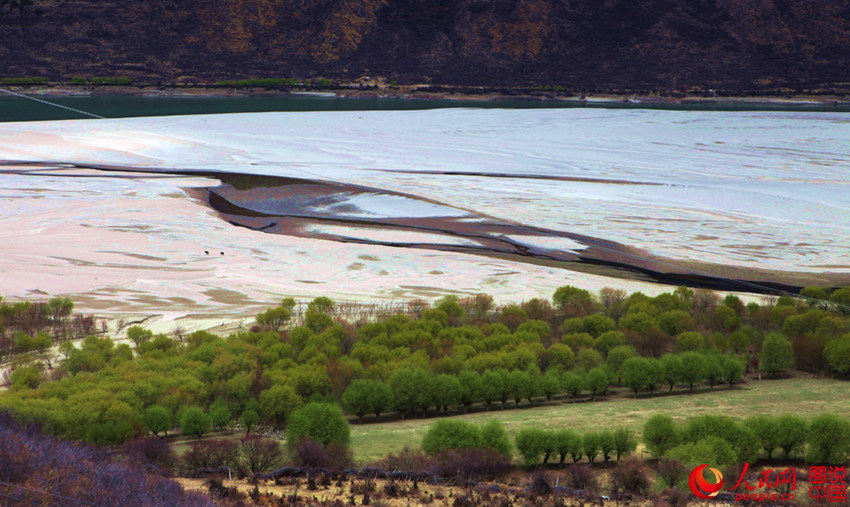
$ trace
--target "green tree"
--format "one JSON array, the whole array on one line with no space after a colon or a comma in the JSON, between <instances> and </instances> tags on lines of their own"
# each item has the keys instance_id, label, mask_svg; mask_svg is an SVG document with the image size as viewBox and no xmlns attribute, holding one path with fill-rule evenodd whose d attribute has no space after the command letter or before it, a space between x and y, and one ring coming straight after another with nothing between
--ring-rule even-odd
<instances>
[{"instance_id":1,"label":"green tree","mask_svg":"<svg viewBox=\"0 0 850 507\"><path fill-rule=\"evenodd\" d=\"M392 393L395 408L401 413L402 417L430 402L431 398L430 381L430 377L428 372L419 368L403 368L395 372L390 379L389 386Z\"/></svg>"},{"instance_id":2,"label":"green tree","mask_svg":"<svg viewBox=\"0 0 850 507\"><path fill-rule=\"evenodd\" d=\"M255 319L257 324L261 327L266 329L277 330L289 321L291 317L291 313L289 309L282 306L269 309L257 315Z\"/></svg>"},{"instance_id":3,"label":"green tree","mask_svg":"<svg viewBox=\"0 0 850 507\"><path fill-rule=\"evenodd\" d=\"M829 298L830 308L834 308L838 312L845 314L850 314L850 287L845 287L831 293Z\"/></svg>"},{"instance_id":4,"label":"green tree","mask_svg":"<svg viewBox=\"0 0 850 507\"><path fill-rule=\"evenodd\" d=\"M584 389L586 388L585 380L583 376L576 372L565 372L561 378L561 385L563 390L574 399L579 397ZM607 383L607 378L605 380Z\"/></svg>"},{"instance_id":5,"label":"green tree","mask_svg":"<svg viewBox=\"0 0 850 507\"><path fill-rule=\"evenodd\" d=\"M174 424L173 416L170 411L166 408L158 405L154 405L145 410L143 417L143 421L145 424L156 437L162 431L167 438L167 432Z\"/></svg>"},{"instance_id":6,"label":"green tree","mask_svg":"<svg viewBox=\"0 0 850 507\"><path fill-rule=\"evenodd\" d=\"M597 338L601 337L603 334L614 331L616 327L615 322L610 318L602 314L595 314L589 315L583 318L583 330L591 335L592 337Z\"/></svg>"},{"instance_id":7,"label":"green tree","mask_svg":"<svg viewBox=\"0 0 850 507\"><path fill-rule=\"evenodd\" d=\"M590 391L593 399L595 400L596 396L604 395L610 384L608 375L603 368L595 368L590 370L585 377L585 384Z\"/></svg>"},{"instance_id":8,"label":"green tree","mask_svg":"<svg viewBox=\"0 0 850 507\"><path fill-rule=\"evenodd\" d=\"M680 356L681 363L680 380L684 383L688 385L690 390L693 391L694 386L704 379L706 370L705 357L701 354L697 352L686 352Z\"/></svg>"},{"instance_id":9,"label":"green tree","mask_svg":"<svg viewBox=\"0 0 850 507\"><path fill-rule=\"evenodd\" d=\"M692 331L684 332L679 335L676 340L676 350L681 352L702 350L705 346L705 338L701 333Z\"/></svg>"},{"instance_id":10,"label":"green tree","mask_svg":"<svg viewBox=\"0 0 850 507\"><path fill-rule=\"evenodd\" d=\"M347 447L350 442L350 428L339 406L327 403L311 402L296 410L290 417L287 434L287 444L293 451L302 439L308 438L326 446L334 444Z\"/></svg>"},{"instance_id":11,"label":"green tree","mask_svg":"<svg viewBox=\"0 0 850 507\"><path fill-rule=\"evenodd\" d=\"M669 392L671 392L676 384L681 380L682 374L682 364L681 359L678 355L670 354L665 354L659 359L660 375L661 381L665 384L669 386Z\"/></svg>"},{"instance_id":12,"label":"green tree","mask_svg":"<svg viewBox=\"0 0 850 507\"><path fill-rule=\"evenodd\" d=\"M850 333L842 337L828 341L823 351L823 355L831 369L836 372L843 375L850 373Z\"/></svg>"},{"instance_id":13,"label":"green tree","mask_svg":"<svg viewBox=\"0 0 850 507\"><path fill-rule=\"evenodd\" d=\"M210 429L210 421L208 416L199 407L186 407L180 411L178 418L181 430L184 434L194 436L199 439Z\"/></svg>"},{"instance_id":14,"label":"green tree","mask_svg":"<svg viewBox=\"0 0 850 507\"><path fill-rule=\"evenodd\" d=\"M800 292L800 296L806 299L806 304L811 308L820 308L824 307L828 297L826 292L823 288L816 286L806 286Z\"/></svg>"},{"instance_id":15,"label":"green tree","mask_svg":"<svg viewBox=\"0 0 850 507\"><path fill-rule=\"evenodd\" d=\"M653 457L657 459L665 456L669 450L678 445L680 439L677 428L673 420L669 415L663 414L655 414L648 419L644 425L643 430L642 439L645 445Z\"/></svg>"},{"instance_id":16,"label":"green tree","mask_svg":"<svg viewBox=\"0 0 850 507\"><path fill-rule=\"evenodd\" d=\"M255 428L259 421L259 414L254 409L248 409L243 411L239 419L240 425L245 428L247 436L250 433L251 429Z\"/></svg>"},{"instance_id":17,"label":"green tree","mask_svg":"<svg viewBox=\"0 0 850 507\"><path fill-rule=\"evenodd\" d=\"M585 456L588 460L589 463L593 463L601 450L601 445L600 434L596 432L588 432L583 435L582 440L582 448Z\"/></svg>"},{"instance_id":18,"label":"green tree","mask_svg":"<svg viewBox=\"0 0 850 507\"><path fill-rule=\"evenodd\" d=\"M850 452L850 423L843 418L832 414L821 414L813 419L809 425L807 439L809 446L806 460L812 463L821 463L835 465L844 465Z\"/></svg>"},{"instance_id":19,"label":"green tree","mask_svg":"<svg viewBox=\"0 0 850 507\"><path fill-rule=\"evenodd\" d=\"M597 436L599 445L599 449L605 462L610 461L612 455L616 449L616 444L614 434L611 430L601 430L597 432Z\"/></svg>"},{"instance_id":20,"label":"green tree","mask_svg":"<svg viewBox=\"0 0 850 507\"><path fill-rule=\"evenodd\" d=\"M465 421L450 419L443 419L437 421L430 426L423 438L422 443L422 448L428 455L434 455L442 451L453 449L475 448L482 446L482 439L481 430L475 425Z\"/></svg>"},{"instance_id":21,"label":"green tree","mask_svg":"<svg viewBox=\"0 0 850 507\"><path fill-rule=\"evenodd\" d=\"M482 447L490 449L504 456L510 456L512 449L512 444L501 422L497 420L492 420L485 423L480 427L481 439L481 443Z\"/></svg>"},{"instance_id":22,"label":"green tree","mask_svg":"<svg viewBox=\"0 0 850 507\"><path fill-rule=\"evenodd\" d=\"M705 360L705 380L713 390L713 386L719 383L723 380L723 362L724 358L722 356L711 354L713 355L706 355Z\"/></svg>"},{"instance_id":23,"label":"green tree","mask_svg":"<svg viewBox=\"0 0 850 507\"><path fill-rule=\"evenodd\" d=\"M551 401L551 399L561 391L561 377L558 369L554 368L550 368L540 379L540 387L541 393L545 396L547 401Z\"/></svg>"},{"instance_id":24,"label":"green tree","mask_svg":"<svg viewBox=\"0 0 850 507\"><path fill-rule=\"evenodd\" d=\"M792 346L788 339L781 334L773 332L767 335L762 345L762 349L759 355L759 363L760 369L771 375L787 370L793 366L793 353Z\"/></svg>"},{"instance_id":25,"label":"green tree","mask_svg":"<svg viewBox=\"0 0 850 507\"><path fill-rule=\"evenodd\" d=\"M808 424L802 417L791 414L783 414L777 418L777 422L779 441L779 446L783 451L785 459L789 457L794 453L799 453L804 450L808 428Z\"/></svg>"},{"instance_id":26,"label":"green tree","mask_svg":"<svg viewBox=\"0 0 850 507\"><path fill-rule=\"evenodd\" d=\"M465 370L458 373L458 378L461 387L460 396L460 402L466 412L471 405L481 399L481 393L483 388L481 376L476 372L472 370Z\"/></svg>"},{"instance_id":27,"label":"green tree","mask_svg":"<svg viewBox=\"0 0 850 507\"><path fill-rule=\"evenodd\" d=\"M735 463L737 459L736 454L731 444L727 441L719 437L713 436L709 436L696 442L690 442L684 443L670 450L668 456L674 459L693 465L708 463L716 465L731 465Z\"/></svg>"},{"instance_id":28,"label":"green tree","mask_svg":"<svg viewBox=\"0 0 850 507\"><path fill-rule=\"evenodd\" d=\"M592 310L595 302L593 297L588 291L567 285L558 288L553 295L553 303L556 308L569 311L574 315L585 315Z\"/></svg>"},{"instance_id":29,"label":"green tree","mask_svg":"<svg viewBox=\"0 0 850 507\"><path fill-rule=\"evenodd\" d=\"M672 336L676 336L693 329L693 321L690 315L686 312L682 310L671 310L660 314L658 321L658 325L663 331Z\"/></svg>"},{"instance_id":30,"label":"green tree","mask_svg":"<svg viewBox=\"0 0 850 507\"><path fill-rule=\"evenodd\" d=\"M570 429L560 429L552 433L550 437L553 442L554 447L559 456L559 463L563 465L568 455L573 457L574 461L580 460L583 454L582 441L581 435L574 430Z\"/></svg>"},{"instance_id":31,"label":"green tree","mask_svg":"<svg viewBox=\"0 0 850 507\"><path fill-rule=\"evenodd\" d=\"M722 373L722 377L725 382L729 383L730 389L734 388L734 383L742 381L744 368L740 360L736 358L726 356L721 363Z\"/></svg>"},{"instance_id":32,"label":"green tree","mask_svg":"<svg viewBox=\"0 0 850 507\"><path fill-rule=\"evenodd\" d=\"M271 423L279 428L286 426L289 416L296 410L302 406L303 400L291 385L287 384L276 384L260 393L259 398L259 410L264 420Z\"/></svg>"},{"instance_id":33,"label":"green tree","mask_svg":"<svg viewBox=\"0 0 850 507\"><path fill-rule=\"evenodd\" d=\"M575 357L572 349L568 345L561 343L552 344L545 352L546 362L545 366L548 368L557 367L567 370L573 366Z\"/></svg>"},{"instance_id":34,"label":"green tree","mask_svg":"<svg viewBox=\"0 0 850 507\"><path fill-rule=\"evenodd\" d=\"M622 366L620 374L622 384L627 387L633 390L636 398L639 391L645 388L649 382L651 373L648 359L640 357L633 357L625 361Z\"/></svg>"},{"instance_id":35,"label":"green tree","mask_svg":"<svg viewBox=\"0 0 850 507\"><path fill-rule=\"evenodd\" d=\"M218 398L210 407L209 416L212 427L219 430L227 426L231 419L231 414L227 405L222 398Z\"/></svg>"},{"instance_id":36,"label":"green tree","mask_svg":"<svg viewBox=\"0 0 850 507\"><path fill-rule=\"evenodd\" d=\"M139 326L133 326L127 329L127 338L131 340L137 347L142 344L150 340L153 336L153 331L143 328Z\"/></svg>"},{"instance_id":37,"label":"green tree","mask_svg":"<svg viewBox=\"0 0 850 507\"><path fill-rule=\"evenodd\" d=\"M523 428L517 434L515 438L515 445L522 458L523 462L526 466L533 466L540 462L540 458L544 451L549 434L545 431L537 428Z\"/></svg>"},{"instance_id":38,"label":"green tree","mask_svg":"<svg viewBox=\"0 0 850 507\"><path fill-rule=\"evenodd\" d=\"M577 364L587 371L588 371L601 365L605 362L601 354L592 348L583 348L578 352L577 359Z\"/></svg>"},{"instance_id":39,"label":"green tree","mask_svg":"<svg viewBox=\"0 0 850 507\"><path fill-rule=\"evenodd\" d=\"M437 408L447 412L449 408L459 404L462 394L462 387L457 377L453 375L441 374L432 378L434 396Z\"/></svg>"},{"instance_id":40,"label":"green tree","mask_svg":"<svg viewBox=\"0 0 850 507\"><path fill-rule=\"evenodd\" d=\"M378 419L381 413L385 411L391 404L392 400L392 393L389 387L382 382L374 380L364 379L359 379L353 381L345 391L342 397L342 404L345 410L356 415L361 421L366 414L374 413Z\"/></svg>"},{"instance_id":41,"label":"green tree","mask_svg":"<svg viewBox=\"0 0 850 507\"><path fill-rule=\"evenodd\" d=\"M773 453L781 444L781 438L779 432L779 426L777 418L764 415L751 416L745 421L745 425L751 429L758 438L762 448L766 452L768 460L773 457Z\"/></svg>"},{"instance_id":42,"label":"green tree","mask_svg":"<svg viewBox=\"0 0 850 507\"><path fill-rule=\"evenodd\" d=\"M621 427L613 431L614 443L614 447L616 454L616 459L619 461L621 457L631 454L637 449L637 441L632 431L627 428Z\"/></svg>"},{"instance_id":43,"label":"green tree","mask_svg":"<svg viewBox=\"0 0 850 507\"><path fill-rule=\"evenodd\" d=\"M613 348L626 345L625 335L618 331L608 331L599 335L595 340L593 346L596 350L600 352L603 356L607 357Z\"/></svg>"}]
</instances>

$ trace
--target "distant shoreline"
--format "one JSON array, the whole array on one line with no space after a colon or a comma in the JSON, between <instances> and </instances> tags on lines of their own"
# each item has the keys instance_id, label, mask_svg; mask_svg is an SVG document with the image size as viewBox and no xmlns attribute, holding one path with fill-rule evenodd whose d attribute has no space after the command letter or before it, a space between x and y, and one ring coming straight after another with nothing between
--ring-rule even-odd
<instances>
[{"instance_id":1,"label":"distant shoreline","mask_svg":"<svg viewBox=\"0 0 850 507\"><path fill-rule=\"evenodd\" d=\"M362 99L379 99L468 101L494 103L506 101L537 101L549 107L560 104L577 107L639 107L681 109L715 107L720 108L789 110L850 111L850 97L844 95L788 94L777 91L762 95L738 95L728 92L689 94L672 90L656 94L630 93L619 91L582 94L573 92L533 88L497 88L421 85L343 84L327 87L310 86L274 87L230 86L194 84L188 85L161 85L149 84L127 85L67 85L39 84L33 85L1 86L3 88L29 95L67 97L124 96L175 98L195 97L226 98L253 97L316 97Z\"/></svg>"}]
</instances>

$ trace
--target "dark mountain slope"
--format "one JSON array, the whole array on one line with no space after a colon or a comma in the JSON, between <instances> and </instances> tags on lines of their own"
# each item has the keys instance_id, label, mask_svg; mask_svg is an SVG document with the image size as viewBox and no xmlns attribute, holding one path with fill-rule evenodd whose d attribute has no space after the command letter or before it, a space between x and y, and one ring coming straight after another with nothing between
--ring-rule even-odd
<instances>
[{"instance_id":1,"label":"dark mountain slope","mask_svg":"<svg viewBox=\"0 0 850 507\"><path fill-rule=\"evenodd\" d=\"M691 87L747 90L837 88L850 88L850 0L194 0L162 0L139 2L96 0L38 0L22 14L0 6L0 76L45 76L62 80L74 75L126 75L140 81L202 81L241 77L325 77L350 80L369 74L405 82L486 86L558 84L575 89L673 89Z\"/></svg>"}]
</instances>

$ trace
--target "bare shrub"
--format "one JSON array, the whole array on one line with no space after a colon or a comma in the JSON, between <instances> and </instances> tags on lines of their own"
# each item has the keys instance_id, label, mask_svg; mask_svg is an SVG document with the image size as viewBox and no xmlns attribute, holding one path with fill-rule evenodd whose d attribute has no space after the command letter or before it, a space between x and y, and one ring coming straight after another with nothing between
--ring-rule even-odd
<instances>
[{"instance_id":1,"label":"bare shrub","mask_svg":"<svg viewBox=\"0 0 850 507\"><path fill-rule=\"evenodd\" d=\"M202 468L215 468L229 467L236 468L239 460L239 447L237 443L229 440L208 440L204 441L196 441L192 443L192 447L182 456L183 467L185 471L190 472Z\"/></svg>"},{"instance_id":2,"label":"bare shrub","mask_svg":"<svg viewBox=\"0 0 850 507\"><path fill-rule=\"evenodd\" d=\"M645 495L649 490L650 484L650 480L648 476L648 468L644 461L635 457L630 457L621 461L611 472L611 480L614 491L630 494Z\"/></svg>"}]
</instances>

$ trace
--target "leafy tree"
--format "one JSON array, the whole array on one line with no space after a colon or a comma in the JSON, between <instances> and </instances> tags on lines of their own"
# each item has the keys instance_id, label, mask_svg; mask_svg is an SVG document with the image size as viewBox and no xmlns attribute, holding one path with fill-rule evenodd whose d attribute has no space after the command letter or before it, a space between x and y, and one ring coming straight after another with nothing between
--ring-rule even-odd
<instances>
[{"instance_id":1,"label":"leafy tree","mask_svg":"<svg viewBox=\"0 0 850 507\"><path fill-rule=\"evenodd\" d=\"M611 430L601 430L597 433L597 437L599 445L599 449L605 462L608 462L616 449L616 444L614 434Z\"/></svg>"},{"instance_id":2,"label":"leafy tree","mask_svg":"<svg viewBox=\"0 0 850 507\"><path fill-rule=\"evenodd\" d=\"M582 349L589 349L593 346L594 342L593 338L590 334L582 332L564 334L561 339L562 343L570 348L574 352L578 350L579 354Z\"/></svg>"},{"instance_id":3,"label":"leafy tree","mask_svg":"<svg viewBox=\"0 0 850 507\"><path fill-rule=\"evenodd\" d=\"M606 372L601 368L594 368L588 372L584 379L587 387L590 391L593 399L597 396L605 394L610 384L609 378Z\"/></svg>"},{"instance_id":4,"label":"leafy tree","mask_svg":"<svg viewBox=\"0 0 850 507\"><path fill-rule=\"evenodd\" d=\"M592 348L583 348L578 352L577 359L578 365L587 371L602 365L604 361L601 354Z\"/></svg>"},{"instance_id":5,"label":"leafy tree","mask_svg":"<svg viewBox=\"0 0 850 507\"><path fill-rule=\"evenodd\" d=\"M561 343L554 343L546 351L545 356L546 360L544 365L548 368L555 367L559 367L566 370L572 367L574 362L575 357L572 349L568 345Z\"/></svg>"},{"instance_id":6,"label":"leafy tree","mask_svg":"<svg viewBox=\"0 0 850 507\"><path fill-rule=\"evenodd\" d=\"M702 354L695 352L686 352L680 356L681 361L680 380L684 383L689 385L689 389L693 391L694 385L698 383L704 379L706 367L705 362L705 358Z\"/></svg>"},{"instance_id":7,"label":"leafy tree","mask_svg":"<svg viewBox=\"0 0 850 507\"><path fill-rule=\"evenodd\" d=\"M791 414L783 414L776 419L779 446L783 451L785 459L790 457L792 453L798 453L804 450L808 428L808 424L802 417Z\"/></svg>"},{"instance_id":8,"label":"leafy tree","mask_svg":"<svg viewBox=\"0 0 850 507\"><path fill-rule=\"evenodd\" d=\"M178 416L180 428L184 434L194 436L199 439L209 430L210 424L209 418L199 407L184 407Z\"/></svg>"},{"instance_id":9,"label":"leafy tree","mask_svg":"<svg viewBox=\"0 0 850 507\"><path fill-rule=\"evenodd\" d=\"M481 376L477 372L470 370L463 370L458 375L458 379L461 388L459 401L464 408L464 412L475 402L481 400L481 392L483 388Z\"/></svg>"},{"instance_id":10,"label":"leafy tree","mask_svg":"<svg viewBox=\"0 0 850 507\"><path fill-rule=\"evenodd\" d=\"M831 293L829 298L830 308L834 308L839 312L845 314L850 314L850 287L845 287Z\"/></svg>"},{"instance_id":11,"label":"leafy tree","mask_svg":"<svg viewBox=\"0 0 850 507\"><path fill-rule=\"evenodd\" d=\"M137 347L143 343L149 341L153 336L153 331L143 328L139 326L133 326L127 329L127 338L131 340Z\"/></svg>"},{"instance_id":12,"label":"leafy tree","mask_svg":"<svg viewBox=\"0 0 850 507\"><path fill-rule=\"evenodd\" d=\"M741 361L736 358L727 356L721 361L722 377L725 382L729 383L730 389L734 388L734 383L742 381L744 369Z\"/></svg>"},{"instance_id":13,"label":"leafy tree","mask_svg":"<svg viewBox=\"0 0 850 507\"><path fill-rule=\"evenodd\" d=\"M693 321L690 315L686 312L682 310L670 310L660 315L658 321L658 325L663 331L672 336L676 336L693 329Z\"/></svg>"},{"instance_id":14,"label":"leafy tree","mask_svg":"<svg viewBox=\"0 0 850 507\"><path fill-rule=\"evenodd\" d=\"M840 338L829 341L824 348L823 355L831 369L836 372L843 375L850 373L850 333Z\"/></svg>"},{"instance_id":15,"label":"leafy tree","mask_svg":"<svg viewBox=\"0 0 850 507\"><path fill-rule=\"evenodd\" d=\"M584 454L590 463L593 463L601 450L601 444L600 434L596 432L588 432L583 435L582 440L582 447Z\"/></svg>"},{"instance_id":16,"label":"leafy tree","mask_svg":"<svg viewBox=\"0 0 850 507\"><path fill-rule=\"evenodd\" d=\"M663 414L655 414L648 419L644 425L642 437L643 442L654 458L661 458L671 449L679 444L679 437L677 428L673 420L669 415Z\"/></svg>"},{"instance_id":17,"label":"leafy tree","mask_svg":"<svg viewBox=\"0 0 850 507\"><path fill-rule=\"evenodd\" d=\"M252 428L255 428L259 421L259 414L254 409L248 409L243 411L240 417L239 421L241 426L245 428L247 436L249 434Z\"/></svg>"},{"instance_id":18,"label":"leafy tree","mask_svg":"<svg viewBox=\"0 0 850 507\"><path fill-rule=\"evenodd\" d=\"M598 338L607 333L615 330L616 326L615 322L610 318L602 314L597 313L584 317L582 322L583 330L595 338Z\"/></svg>"},{"instance_id":19,"label":"leafy tree","mask_svg":"<svg viewBox=\"0 0 850 507\"><path fill-rule=\"evenodd\" d=\"M276 384L268 389L260 392L259 399L259 411L265 421L270 422L277 427L282 427L286 426L289 416L296 410L302 406L303 400L291 385L287 384Z\"/></svg>"},{"instance_id":20,"label":"leafy tree","mask_svg":"<svg viewBox=\"0 0 850 507\"><path fill-rule=\"evenodd\" d=\"M626 345L625 335L618 331L607 331L598 336L594 342L593 347L603 355L607 357L613 348Z\"/></svg>"},{"instance_id":21,"label":"leafy tree","mask_svg":"<svg viewBox=\"0 0 850 507\"><path fill-rule=\"evenodd\" d=\"M692 465L696 465L704 463L709 463L717 465L731 465L735 463L737 459L736 454L732 446L728 441L716 436L708 436L696 442L690 442L682 444L670 450L668 456L672 458Z\"/></svg>"},{"instance_id":22,"label":"leafy tree","mask_svg":"<svg viewBox=\"0 0 850 507\"><path fill-rule=\"evenodd\" d=\"M806 460L812 463L820 463L836 465L842 465L846 463L848 454L850 454L850 424L847 420L832 414L821 414L813 419L809 425L807 439L809 446Z\"/></svg>"},{"instance_id":23,"label":"leafy tree","mask_svg":"<svg viewBox=\"0 0 850 507\"><path fill-rule=\"evenodd\" d=\"M780 437L778 419L773 417L762 415L749 417L745 422L746 426L749 427L758 438L763 449L766 453L768 459L771 459L775 450L780 447L781 442Z\"/></svg>"},{"instance_id":24,"label":"leafy tree","mask_svg":"<svg viewBox=\"0 0 850 507\"><path fill-rule=\"evenodd\" d=\"M541 393L546 397L547 401L551 401L552 397L558 394L561 390L561 377L558 369L550 368L545 374L540 377L540 382L539 384Z\"/></svg>"},{"instance_id":25,"label":"leafy tree","mask_svg":"<svg viewBox=\"0 0 850 507\"><path fill-rule=\"evenodd\" d=\"M611 371L619 378L621 374L622 365L629 359L636 357L638 355L635 349L632 345L622 345L611 348L608 354L606 364ZM622 379L620 378L620 383Z\"/></svg>"},{"instance_id":26,"label":"leafy tree","mask_svg":"<svg viewBox=\"0 0 850 507\"><path fill-rule=\"evenodd\" d=\"M676 350L681 352L702 350L705 346L705 339L702 333L690 331L679 334L676 340Z\"/></svg>"},{"instance_id":27,"label":"leafy tree","mask_svg":"<svg viewBox=\"0 0 850 507\"><path fill-rule=\"evenodd\" d=\"M546 442L549 437L548 433L543 430L536 428L524 428L518 432L515 438L515 445L522 458L525 465L532 466L539 462L546 446Z\"/></svg>"},{"instance_id":28,"label":"leafy tree","mask_svg":"<svg viewBox=\"0 0 850 507\"><path fill-rule=\"evenodd\" d=\"M723 378L723 357L718 355L707 355L705 358L705 380L713 390L713 386L721 382Z\"/></svg>"},{"instance_id":29,"label":"leafy tree","mask_svg":"<svg viewBox=\"0 0 850 507\"><path fill-rule=\"evenodd\" d=\"M392 401L392 393L389 387L382 382L365 379L359 379L353 381L345 391L342 397L342 402L343 406L347 411L356 415L361 421L366 414L373 413L378 417L384 411L389 407Z\"/></svg>"},{"instance_id":30,"label":"leafy tree","mask_svg":"<svg viewBox=\"0 0 850 507\"><path fill-rule=\"evenodd\" d=\"M429 373L423 369L415 368L404 368L399 370L390 378L389 386L393 395L394 405L397 410L401 413L403 417L412 411L430 403L431 398L430 379Z\"/></svg>"},{"instance_id":31,"label":"leafy tree","mask_svg":"<svg viewBox=\"0 0 850 507\"><path fill-rule=\"evenodd\" d=\"M231 419L231 414L227 405L222 398L218 398L210 407L209 416L212 427L216 429L221 429L228 425Z\"/></svg>"},{"instance_id":32,"label":"leafy tree","mask_svg":"<svg viewBox=\"0 0 850 507\"><path fill-rule=\"evenodd\" d=\"M827 302L827 293L823 288L816 286L806 286L800 292L800 296L806 299L806 303L810 308L815 307L823 307L826 300Z\"/></svg>"},{"instance_id":33,"label":"leafy tree","mask_svg":"<svg viewBox=\"0 0 850 507\"><path fill-rule=\"evenodd\" d=\"M561 429L552 433L550 437L553 443L555 450L559 456L559 463L563 464L568 456L574 457L574 461L580 460L583 454L582 441L582 437L575 430L567 429Z\"/></svg>"},{"instance_id":34,"label":"leafy tree","mask_svg":"<svg viewBox=\"0 0 850 507\"><path fill-rule=\"evenodd\" d=\"M625 361L622 366L620 374L622 384L627 387L633 390L636 398L639 391L647 386L651 375L649 361L648 359L640 357L633 357Z\"/></svg>"},{"instance_id":35,"label":"leafy tree","mask_svg":"<svg viewBox=\"0 0 850 507\"><path fill-rule=\"evenodd\" d=\"M487 404L488 409L493 402L499 399L504 389L504 381L501 375L496 370L487 370L481 377L481 393L483 401Z\"/></svg>"},{"instance_id":36,"label":"leafy tree","mask_svg":"<svg viewBox=\"0 0 850 507\"><path fill-rule=\"evenodd\" d=\"M666 354L660 358L659 362L660 374L660 378L663 383L669 386L669 391L672 392L673 388L682 379L682 364L681 359L678 355L670 354Z\"/></svg>"},{"instance_id":37,"label":"leafy tree","mask_svg":"<svg viewBox=\"0 0 850 507\"><path fill-rule=\"evenodd\" d=\"M502 455L509 456L512 451L512 444L501 422L497 420L492 420L485 423L480 427L481 439L481 446L485 448L490 449Z\"/></svg>"},{"instance_id":38,"label":"leafy tree","mask_svg":"<svg viewBox=\"0 0 850 507\"><path fill-rule=\"evenodd\" d=\"M163 432L167 438L167 432L174 424L173 416L167 408L161 406L155 405L145 410L143 420L145 424L156 437L161 432Z\"/></svg>"},{"instance_id":39,"label":"leafy tree","mask_svg":"<svg viewBox=\"0 0 850 507\"><path fill-rule=\"evenodd\" d=\"M333 444L348 447L350 440L350 427L338 405L327 403L311 402L296 410L290 417L287 434L287 442L290 448L294 450L302 439L310 439L327 446Z\"/></svg>"},{"instance_id":40,"label":"leafy tree","mask_svg":"<svg viewBox=\"0 0 850 507\"><path fill-rule=\"evenodd\" d=\"M783 335L774 332L767 335L762 345L762 349L759 355L759 361L760 369L771 375L787 370L793 366L793 352L791 343Z\"/></svg>"},{"instance_id":41,"label":"leafy tree","mask_svg":"<svg viewBox=\"0 0 850 507\"><path fill-rule=\"evenodd\" d=\"M256 316L256 322L260 327L268 329L277 330L289 321L291 317L290 309L282 306L269 309L261 313Z\"/></svg>"},{"instance_id":42,"label":"leafy tree","mask_svg":"<svg viewBox=\"0 0 850 507\"><path fill-rule=\"evenodd\" d=\"M453 449L475 448L482 446L482 439L481 430L475 425L465 421L450 419L443 419L437 421L431 425L422 440L422 449L430 455L434 455L442 451Z\"/></svg>"},{"instance_id":43,"label":"leafy tree","mask_svg":"<svg viewBox=\"0 0 850 507\"><path fill-rule=\"evenodd\" d=\"M620 427L613 431L614 447L616 454L616 459L619 461L621 457L631 454L637 449L637 441L632 431L627 428Z\"/></svg>"},{"instance_id":44,"label":"leafy tree","mask_svg":"<svg viewBox=\"0 0 850 507\"><path fill-rule=\"evenodd\" d=\"M453 375L441 374L432 378L434 396L438 411L441 407L445 413L451 407L460 403L460 399L462 394L462 387L457 377Z\"/></svg>"},{"instance_id":45,"label":"leafy tree","mask_svg":"<svg viewBox=\"0 0 850 507\"><path fill-rule=\"evenodd\" d=\"M565 285L557 289L553 295L553 303L556 308L569 311L574 315L585 315L591 311L594 305L594 298L588 291L571 286Z\"/></svg>"},{"instance_id":46,"label":"leafy tree","mask_svg":"<svg viewBox=\"0 0 850 507\"><path fill-rule=\"evenodd\" d=\"M562 376L561 381L562 389L574 399L579 397L586 386L584 377L576 372L565 372Z\"/></svg>"}]
</instances>

